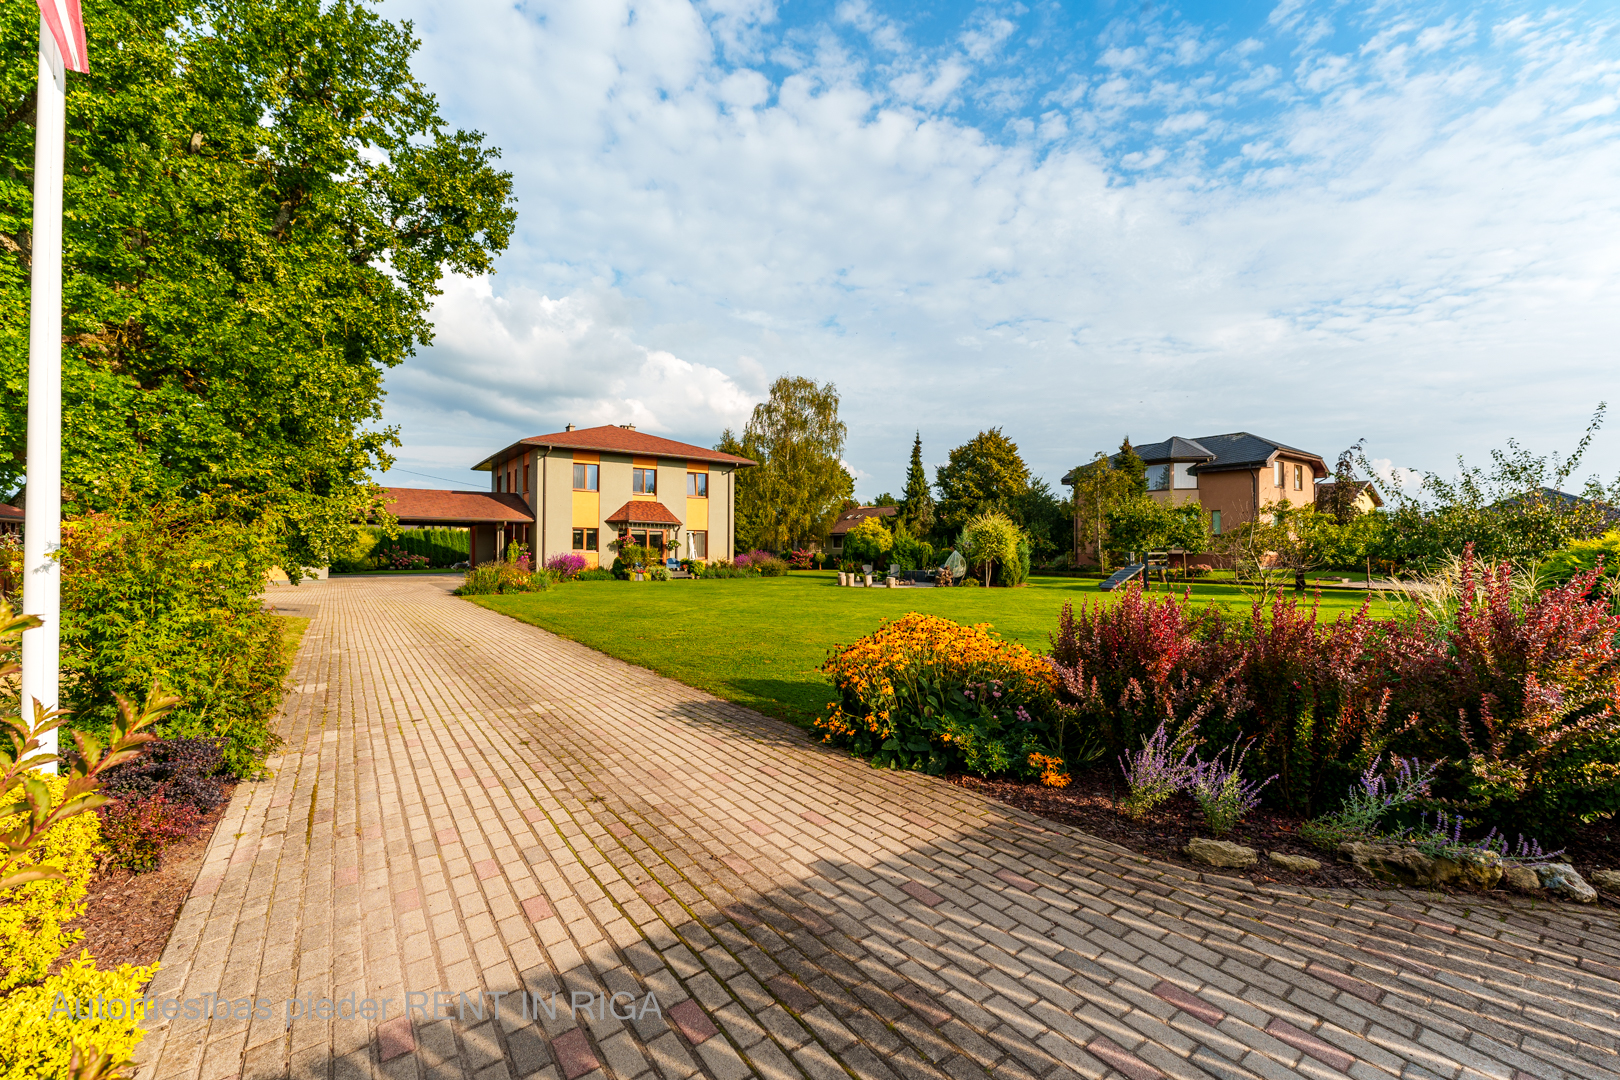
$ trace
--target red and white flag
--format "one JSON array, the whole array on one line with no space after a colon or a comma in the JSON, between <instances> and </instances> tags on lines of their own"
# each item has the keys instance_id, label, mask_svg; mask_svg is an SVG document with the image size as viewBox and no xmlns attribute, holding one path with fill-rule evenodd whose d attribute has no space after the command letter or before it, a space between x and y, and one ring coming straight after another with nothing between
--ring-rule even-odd
<instances>
[{"instance_id":1,"label":"red and white flag","mask_svg":"<svg viewBox=\"0 0 1620 1080\"><path fill-rule=\"evenodd\" d=\"M82 74L88 74L87 44L79 0L37 0L38 7L67 69Z\"/></svg>"}]
</instances>

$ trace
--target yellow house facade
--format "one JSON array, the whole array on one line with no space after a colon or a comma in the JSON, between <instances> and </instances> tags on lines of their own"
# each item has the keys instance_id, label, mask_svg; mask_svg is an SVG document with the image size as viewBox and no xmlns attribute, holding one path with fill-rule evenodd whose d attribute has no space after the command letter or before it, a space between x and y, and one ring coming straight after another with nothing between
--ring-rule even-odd
<instances>
[{"instance_id":1,"label":"yellow house facade","mask_svg":"<svg viewBox=\"0 0 1620 1080\"><path fill-rule=\"evenodd\" d=\"M571 425L562 432L524 439L491 455L473 468L491 473L491 493L516 496L529 511L529 521L506 523L494 546L520 542L531 549L537 566L564 552L577 552L592 566L611 564L616 542L632 542L655 549L661 556L705 560L734 558L736 472L756 464L746 458L642 433L629 425L576 429Z\"/></svg>"}]
</instances>

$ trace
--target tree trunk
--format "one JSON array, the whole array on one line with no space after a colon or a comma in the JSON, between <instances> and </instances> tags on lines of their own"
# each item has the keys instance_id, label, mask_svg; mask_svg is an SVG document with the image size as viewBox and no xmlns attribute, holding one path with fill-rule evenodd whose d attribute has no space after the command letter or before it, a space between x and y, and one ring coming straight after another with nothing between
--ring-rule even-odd
<instances>
[{"instance_id":1,"label":"tree trunk","mask_svg":"<svg viewBox=\"0 0 1620 1080\"><path fill-rule=\"evenodd\" d=\"M1305 590L1305 570L1296 567L1294 587L1297 594L1302 594Z\"/></svg>"}]
</instances>

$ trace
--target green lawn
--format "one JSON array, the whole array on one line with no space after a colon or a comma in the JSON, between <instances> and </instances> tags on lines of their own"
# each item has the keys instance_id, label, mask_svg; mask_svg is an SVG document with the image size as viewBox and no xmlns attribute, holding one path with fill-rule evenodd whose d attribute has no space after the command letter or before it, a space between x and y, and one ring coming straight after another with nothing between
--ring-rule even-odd
<instances>
[{"instance_id":1,"label":"green lawn","mask_svg":"<svg viewBox=\"0 0 1620 1080\"><path fill-rule=\"evenodd\" d=\"M1022 589L887 589L838 588L833 572L796 572L786 577L657 582L572 582L542 593L474 597L471 601L762 712L803 725L825 710L831 689L818 669L830 648L849 643L876 628L882 620L912 611L936 614L967 624L990 622L1002 636L1044 653L1064 600L1107 599L1095 579L1035 578ZM1194 585L1192 596L1248 610L1250 602L1234 585ZM1328 618L1360 608L1360 594L1324 593L1321 604ZM1374 611L1386 608L1375 598Z\"/></svg>"}]
</instances>

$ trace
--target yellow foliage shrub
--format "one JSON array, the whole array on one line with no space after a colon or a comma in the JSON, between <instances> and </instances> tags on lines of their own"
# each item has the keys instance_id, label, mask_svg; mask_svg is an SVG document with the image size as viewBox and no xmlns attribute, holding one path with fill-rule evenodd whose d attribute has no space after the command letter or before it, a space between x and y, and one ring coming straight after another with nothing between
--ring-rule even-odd
<instances>
[{"instance_id":1,"label":"yellow foliage shrub","mask_svg":"<svg viewBox=\"0 0 1620 1080\"><path fill-rule=\"evenodd\" d=\"M0 1080L51 1080L65 1076L73 1044L127 1058L142 1036L133 1017L94 1016L87 1003L98 999L137 999L157 967L122 966L115 971L98 971L86 952L56 975L45 975L51 964L83 936L64 926L84 912L88 884L103 849L98 815L84 811L61 821L18 861L14 869L45 863L62 870L67 880L38 880L0 892ZM67 781L53 777L45 779L53 804L61 801ZM0 830L17 825L16 817L0 818Z\"/></svg>"},{"instance_id":2,"label":"yellow foliage shrub","mask_svg":"<svg viewBox=\"0 0 1620 1080\"><path fill-rule=\"evenodd\" d=\"M145 1032L137 1026L142 989L158 968L123 965L113 971L97 971L87 952L41 983L14 989L0 1000L0 1080L53 1080L66 1076L72 1045L91 1046L120 1060L128 1058ZM130 1000L135 999L134 1015L127 1015ZM76 1001L80 1019L71 1015ZM94 1008L89 1004L100 998L102 1004Z\"/></svg>"},{"instance_id":3,"label":"yellow foliage shrub","mask_svg":"<svg viewBox=\"0 0 1620 1080\"><path fill-rule=\"evenodd\" d=\"M80 940L80 932L64 929L65 924L83 914L87 885L103 849L100 838L99 819L94 812L83 812L62 821L42 837L41 843L23 855L13 869L46 863L55 866L67 875L67 880L41 880L0 892L0 993L43 977L51 962ZM62 800L66 780L54 778L47 780L53 804ZM17 816L0 818L0 829L9 829L19 823Z\"/></svg>"}]
</instances>

